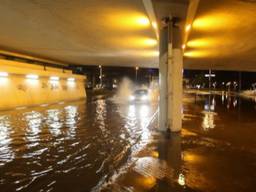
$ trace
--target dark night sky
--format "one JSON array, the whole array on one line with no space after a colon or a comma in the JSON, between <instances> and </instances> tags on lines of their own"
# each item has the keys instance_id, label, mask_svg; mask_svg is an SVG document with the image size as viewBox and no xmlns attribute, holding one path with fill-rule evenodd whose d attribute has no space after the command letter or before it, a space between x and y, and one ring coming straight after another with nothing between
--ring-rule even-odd
<instances>
[{"instance_id":1,"label":"dark night sky","mask_svg":"<svg viewBox=\"0 0 256 192\"><path fill-rule=\"evenodd\" d=\"M226 83L230 81L234 82L234 81L238 82L239 80L239 72L235 71L211 71L217 76L211 80L214 82L215 81L219 84L221 84L221 82L226 82ZM241 79L242 89L250 89L252 84L256 82L256 73L254 72L241 72ZM210 73L209 72L207 69L206 71L200 70L184 70L184 78L191 79L195 78L197 74L198 75L202 75ZM206 79L207 81L207 78Z\"/></svg>"},{"instance_id":2,"label":"dark night sky","mask_svg":"<svg viewBox=\"0 0 256 192\"><path fill-rule=\"evenodd\" d=\"M103 73L105 80L105 81L109 81L113 79L122 79L123 77L127 77L132 80L135 81L136 77L135 76L135 68L133 67L104 67L103 65ZM235 71L211 71L217 76L211 80L214 82L216 81L219 86L222 82L226 83L230 81L234 82L234 81L238 82L239 80L239 72ZM73 67L73 72L87 75L88 80L91 81L94 74L96 82L96 83L100 80L97 78L99 75L99 70L98 66L84 66L80 67L76 66L77 67ZM142 68L141 67L138 71L138 81L139 83L143 83L148 82L149 78L150 75L155 77L158 76L158 69ZM242 89L249 89L251 88L251 84L256 82L256 72L241 72L241 79ZM189 79L193 79L197 76L199 75L203 76L209 72L206 70L184 70L184 78ZM207 78L205 78L205 82L209 82Z\"/></svg>"}]
</instances>

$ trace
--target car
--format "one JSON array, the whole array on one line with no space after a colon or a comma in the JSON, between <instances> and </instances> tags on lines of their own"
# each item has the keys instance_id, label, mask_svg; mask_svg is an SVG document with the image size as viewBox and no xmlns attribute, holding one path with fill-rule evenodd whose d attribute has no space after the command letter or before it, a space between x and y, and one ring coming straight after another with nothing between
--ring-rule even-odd
<instances>
[{"instance_id":1,"label":"car","mask_svg":"<svg viewBox=\"0 0 256 192\"><path fill-rule=\"evenodd\" d=\"M150 99L149 92L147 89L138 89L134 91L132 95L131 95L129 99L131 103L132 102L149 102Z\"/></svg>"}]
</instances>

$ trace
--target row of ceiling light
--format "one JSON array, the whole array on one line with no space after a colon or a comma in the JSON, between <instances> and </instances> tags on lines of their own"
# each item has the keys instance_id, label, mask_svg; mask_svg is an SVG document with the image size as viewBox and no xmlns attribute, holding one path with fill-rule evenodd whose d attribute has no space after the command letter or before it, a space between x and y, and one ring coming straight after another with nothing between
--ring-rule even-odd
<instances>
[{"instance_id":1,"label":"row of ceiling light","mask_svg":"<svg viewBox=\"0 0 256 192\"><path fill-rule=\"evenodd\" d=\"M39 79L39 75L33 74L27 74L25 77L28 79L33 80L37 80ZM10 75L9 74L8 72L0 72L0 79L1 77L4 78L2 77L6 78ZM52 76L48 78L50 79L48 80L53 81L58 81L61 79L57 76ZM71 77L66 79L68 80L66 81L73 82L75 81L75 78Z\"/></svg>"}]
</instances>

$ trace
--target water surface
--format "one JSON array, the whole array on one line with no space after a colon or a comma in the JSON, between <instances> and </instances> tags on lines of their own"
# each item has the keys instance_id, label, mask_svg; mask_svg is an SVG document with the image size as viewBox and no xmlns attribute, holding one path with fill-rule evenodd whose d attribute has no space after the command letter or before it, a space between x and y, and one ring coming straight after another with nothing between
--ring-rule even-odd
<instances>
[{"instance_id":1,"label":"water surface","mask_svg":"<svg viewBox=\"0 0 256 192\"><path fill-rule=\"evenodd\" d=\"M142 104L116 103L108 97L102 95L87 97L87 101L60 103L53 105L46 105L30 108L17 108L16 110L0 112L0 192L23 191L89 191L100 182L104 181L112 172L125 162L135 144L142 139L148 137L147 124L157 107L147 104Z\"/></svg>"}]
</instances>

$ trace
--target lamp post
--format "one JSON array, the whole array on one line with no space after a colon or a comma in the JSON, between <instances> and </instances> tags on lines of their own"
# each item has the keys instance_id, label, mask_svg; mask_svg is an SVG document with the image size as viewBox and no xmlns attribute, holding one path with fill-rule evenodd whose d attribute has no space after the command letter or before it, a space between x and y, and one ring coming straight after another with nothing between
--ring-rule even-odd
<instances>
[{"instance_id":1,"label":"lamp post","mask_svg":"<svg viewBox=\"0 0 256 192\"><path fill-rule=\"evenodd\" d=\"M99 80L100 78L100 88L102 88L102 67L103 66L99 65L100 73Z\"/></svg>"},{"instance_id":2,"label":"lamp post","mask_svg":"<svg viewBox=\"0 0 256 192\"><path fill-rule=\"evenodd\" d=\"M139 67L135 67L136 77L136 81L137 83L137 78Z\"/></svg>"},{"instance_id":3,"label":"lamp post","mask_svg":"<svg viewBox=\"0 0 256 192\"><path fill-rule=\"evenodd\" d=\"M213 74L212 73L211 69L209 69L209 73L204 75L206 76L204 77L208 77L209 79L209 92L211 89L211 81L212 77L215 77L217 75Z\"/></svg>"}]
</instances>

